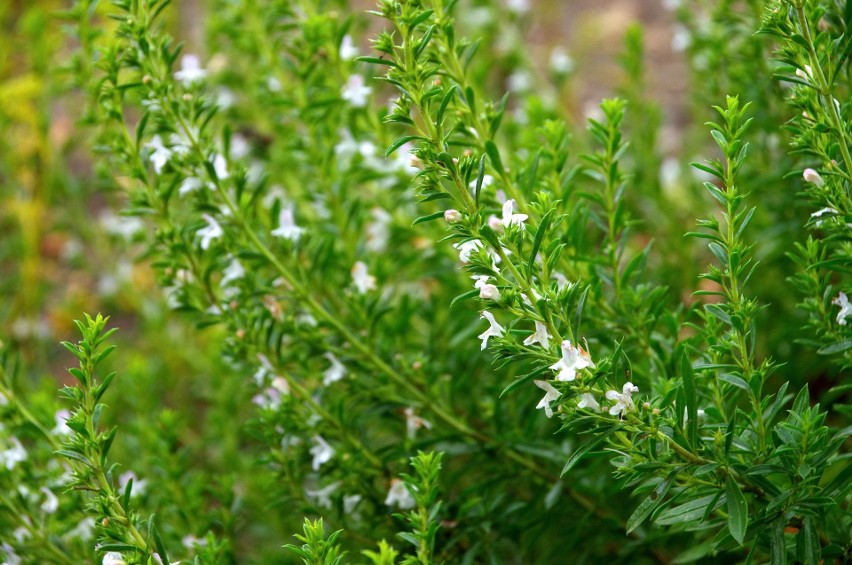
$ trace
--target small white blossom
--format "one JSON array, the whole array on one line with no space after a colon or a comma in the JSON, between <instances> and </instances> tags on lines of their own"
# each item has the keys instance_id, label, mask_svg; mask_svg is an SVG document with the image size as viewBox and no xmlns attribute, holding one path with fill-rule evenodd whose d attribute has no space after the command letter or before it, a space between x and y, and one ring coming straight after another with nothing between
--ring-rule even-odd
<instances>
[{"instance_id":1,"label":"small white blossom","mask_svg":"<svg viewBox=\"0 0 852 565\"><path fill-rule=\"evenodd\" d=\"M491 284L484 284L480 287L480 291L479 298L486 300L491 300L496 301L500 299L501 295L499 289L495 285Z\"/></svg>"},{"instance_id":2,"label":"small white blossom","mask_svg":"<svg viewBox=\"0 0 852 565\"><path fill-rule=\"evenodd\" d=\"M559 75L566 75L572 72L575 65L573 59L563 47L557 46L552 50L549 61L550 70Z\"/></svg>"},{"instance_id":3,"label":"small white blossom","mask_svg":"<svg viewBox=\"0 0 852 565\"><path fill-rule=\"evenodd\" d=\"M503 216L501 222L504 227L508 227L514 225L524 229L524 222L529 216L525 214L516 214L512 212L515 204L515 200L511 199L505 202L502 209Z\"/></svg>"},{"instance_id":4,"label":"small white blossom","mask_svg":"<svg viewBox=\"0 0 852 565\"><path fill-rule=\"evenodd\" d=\"M837 215L840 213L835 209L830 207L826 207L819 210L811 214L811 217L815 218L819 218L826 214ZM817 222L818 226L821 222Z\"/></svg>"},{"instance_id":5,"label":"small white blossom","mask_svg":"<svg viewBox=\"0 0 852 565\"><path fill-rule=\"evenodd\" d=\"M414 439L418 429L423 428L428 429L432 429L432 424L428 421L414 414L413 408L409 407L404 409L404 411L406 422L407 435L409 439Z\"/></svg>"},{"instance_id":6,"label":"small white blossom","mask_svg":"<svg viewBox=\"0 0 852 565\"><path fill-rule=\"evenodd\" d=\"M346 376L347 372L346 368L332 352L326 352L325 356L332 365L323 372L323 384L327 386L333 383L341 380Z\"/></svg>"},{"instance_id":7,"label":"small white blossom","mask_svg":"<svg viewBox=\"0 0 852 565\"><path fill-rule=\"evenodd\" d=\"M155 173L159 175L161 173L163 168L172 156L172 151L163 145L162 139L159 135L155 135L149 143L145 145L145 148L153 149L153 152L149 155L149 159L153 165Z\"/></svg>"},{"instance_id":8,"label":"small white blossom","mask_svg":"<svg viewBox=\"0 0 852 565\"><path fill-rule=\"evenodd\" d=\"M213 166L215 174L218 180L223 180L229 178L228 165L227 160L224 155L217 153L213 160Z\"/></svg>"},{"instance_id":9,"label":"small white blossom","mask_svg":"<svg viewBox=\"0 0 852 565\"><path fill-rule=\"evenodd\" d=\"M803 173L803 177L806 182L813 184L818 187L821 187L825 184L820 174L815 170L811 168L806 168Z\"/></svg>"},{"instance_id":10,"label":"small white blossom","mask_svg":"<svg viewBox=\"0 0 852 565\"><path fill-rule=\"evenodd\" d=\"M59 506L59 500L49 489L45 487L41 487L40 491L45 495L45 499L40 506L40 509L47 514L52 514L56 512Z\"/></svg>"},{"instance_id":11,"label":"small white blossom","mask_svg":"<svg viewBox=\"0 0 852 565\"><path fill-rule=\"evenodd\" d=\"M525 13L529 11L531 6L530 0L506 0L506 7L511 11L517 14L521 14Z\"/></svg>"},{"instance_id":12,"label":"small white blossom","mask_svg":"<svg viewBox=\"0 0 852 565\"><path fill-rule=\"evenodd\" d=\"M0 452L0 465L5 466L7 470L12 470L19 463L25 461L27 457L27 453L23 446L17 438L13 436L9 439L12 446Z\"/></svg>"},{"instance_id":13,"label":"small white blossom","mask_svg":"<svg viewBox=\"0 0 852 565\"><path fill-rule=\"evenodd\" d=\"M841 291L836 298L832 300L832 304L839 306L841 308L836 317L836 322L840 325L847 325L846 318L852 315L852 306L848 300L847 295Z\"/></svg>"},{"instance_id":14,"label":"small white blossom","mask_svg":"<svg viewBox=\"0 0 852 565\"><path fill-rule=\"evenodd\" d=\"M375 253L380 253L385 250L390 239L390 231L389 226L392 219L391 215L381 208L375 207L370 210L372 221L366 225L365 230L366 235L365 248L369 251Z\"/></svg>"},{"instance_id":15,"label":"small white blossom","mask_svg":"<svg viewBox=\"0 0 852 565\"><path fill-rule=\"evenodd\" d=\"M355 46L351 36L347 34L343 38L339 50L339 55L342 60L349 60L353 59L358 56L359 50L357 46Z\"/></svg>"},{"instance_id":16,"label":"small white blossom","mask_svg":"<svg viewBox=\"0 0 852 565\"><path fill-rule=\"evenodd\" d=\"M534 380L534 384L541 389L545 391L545 396L541 399L536 407L536 409L544 408L546 416L551 419L553 412L550 403L558 399L562 394L552 386L549 382L540 380Z\"/></svg>"},{"instance_id":17,"label":"small white blossom","mask_svg":"<svg viewBox=\"0 0 852 565\"><path fill-rule=\"evenodd\" d=\"M589 409L595 411L600 411L600 406L594 396L590 393L584 393L582 396L580 401L577 406L580 409Z\"/></svg>"},{"instance_id":18,"label":"small white blossom","mask_svg":"<svg viewBox=\"0 0 852 565\"><path fill-rule=\"evenodd\" d=\"M279 215L279 227L273 230L271 234L276 237L279 237L290 240L294 242L298 241L304 231L304 228L298 227L295 222L294 216L294 212L292 207L281 208Z\"/></svg>"},{"instance_id":19,"label":"small white blossom","mask_svg":"<svg viewBox=\"0 0 852 565\"><path fill-rule=\"evenodd\" d=\"M322 465L328 462L333 458L335 451L321 436L317 435L312 438L314 445L310 448L309 452L312 456L312 468L314 471L318 471Z\"/></svg>"},{"instance_id":20,"label":"small white blossom","mask_svg":"<svg viewBox=\"0 0 852 565\"><path fill-rule=\"evenodd\" d=\"M204 185L200 179L193 177L188 177L183 180L179 189L178 192L179 197L182 197L201 188Z\"/></svg>"},{"instance_id":21,"label":"small white blossom","mask_svg":"<svg viewBox=\"0 0 852 565\"><path fill-rule=\"evenodd\" d=\"M133 482L131 496L134 497L142 495L146 491L148 481L144 479L139 479L133 471L127 471L119 476L118 480L120 493L121 491L122 495L131 479Z\"/></svg>"},{"instance_id":22,"label":"small white blossom","mask_svg":"<svg viewBox=\"0 0 852 565\"><path fill-rule=\"evenodd\" d=\"M371 290L376 290L376 278L369 274L367 266L364 262L358 261L353 266L351 272L354 283L360 294L364 294Z\"/></svg>"},{"instance_id":23,"label":"small white blossom","mask_svg":"<svg viewBox=\"0 0 852 565\"><path fill-rule=\"evenodd\" d=\"M213 240L222 237L224 234L223 230L217 221L213 217L208 214L203 214L202 216L207 223L207 225L196 232L201 238L200 246L203 250L207 250Z\"/></svg>"},{"instance_id":24,"label":"small white blossom","mask_svg":"<svg viewBox=\"0 0 852 565\"><path fill-rule=\"evenodd\" d=\"M801 79L813 82L813 78L812 69L809 65L804 65L804 69L796 69L795 74Z\"/></svg>"},{"instance_id":25,"label":"small white blossom","mask_svg":"<svg viewBox=\"0 0 852 565\"><path fill-rule=\"evenodd\" d=\"M244 277L245 275L245 270L241 264L236 258L232 258L227 268L223 272L223 276L220 282L220 286L223 288L229 287L233 282Z\"/></svg>"},{"instance_id":26,"label":"small white blossom","mask_svg":"<svg viewBox=\"0 0 852 565\"><path fill-rule=\"evenodd\" d=\"M61 409L55 413L54 417L55 421L55 425L51 432L54 435L61 437L66 437L72 434L73 430L67 425L67 420L71 418L71 413L66 409Z\"/></svg>"},{"instance_id":27,"label":"small white blossom","mask_svg":"<svg viewBox=\"0 0 852 565\"><path fill-rule=\"evenodd\" d=\"M609 400L616 400L615 404L609 408L609 413L612 415L622 415L626 412L631 411L635 409L635 405L632 399L632 394L639 391L639 388L629 381L623 387L621 394L613 389L606 392L606 398Z\"/></svg>"},{"instance_id":28,"label":"small white blossom","mask_svg":"<svg viewBox=\"0 0 852 565\"><path fill-rule=\"evenodd\" d=\"M459 260L463 263L468 263L470 260L470 254L483 247L480 241L476 239L454 244L453 247L459 251Z\"/></svg>"},{"instance_id":29,"label":"small white blossom","mask_svg":"<svg viewBox=\"0 0 852 565\"><path fill-rule=\"evenodd\" d=\"M343 507L345 515L350 515L355 509L362 499L362 495L355 494L353 495L344 495L342 500L343 502Z\"/></svg>"},{"instance_id":30,"label":"small white blossom","mask_svg":"<svg viewBox=\"0 0 852 565\"><path fill-rule=\"evenodd\" d=\"M202 80L206 77L207 71L201 67L200 60L197 55L187 54L181 58L181 69L173 74L175 79L183 83L185 86L189 86L195 82Z\"/></svg>"},{"instance_id":31,"label":"small white blossom","mask_svg":"<svg viewBox=\"0 0 852 565\"><path fill-rule=\"evenodd\" d=\"M95 526L95 521L92 517L82 518L75 527L67 532L63 537L73 540L77 539L87 541L93 537Z\"/></svg>"},{"instance_id":32,"label":"small white blossom","mask_svg":"<svg viewBox=\"0 0 852 565\"><path fill-rule=\"evenodd\" d=\"M385 500L385 504L392 507L395 503L400 509L405 510L410 509L415 507L416 503L411 494L406 487L404 482L398 479L394 478L391 483L391 487Z\"/></svg>"},{"instance_id":33,"label":"small white blossom","mask_svg":"<svg viewBox=\"0 0 852 565\"><path fill-rule=\"evenodd\" d=\"M126 565L122 555L116 552L109 552L104 555L102 562L102 565Z\"/></svg>"},{"instance_id":34,"label":"small white blossom","mask_svg":"<svg viewBox=\"0 0 852 565\"><path fill-rule=\"evenodd\" d=\"M348 102L354 107L366 107L369 95L372 91L371 87L366 86L363 76L355 74L349 77L341 92L341 97Z\"/></svg>"},{"instance_id":35,"label":"small white blossom","mask_svg":"<svg viewBox=\"0 0 852 565\"><path fill-rule=\"evenodd\" d=\"M333 509L333 504L330 496L339 489L340 484L339 480L330 484L325 487L315 491L305 489L306 496L314 501L317 506L329 509Z\"/></svg>"},{"instance_id":36,"label":"small white blossom","mask_svg":"<svg viewBox=\"0 0 852 565\"><path fill-rule=\"evenodd\" d=\"M457 210L453 209L449 209L444 212L444 218L446 222L450 223L454 223L460 221L462 217L461 213Z\"/></svg>"},{"instance_id":37,"label":"small white blossom","mask_svg":"<svg viewBox=\"0 0 852 565\"><path fill-rule=\"evenodd\" d=\"M490 229L497 232L502 232L504 228L501 219L496 216L492 214L488 217L487 223Z\"/></svg>"},{"instance_id":38,"label":"small white blossom","mask_svg":"<svg viewBox=\"0 0 852 565\"><path fill-rule=\"evenodd\" d=\"M13 547L9 543L4 542L0 545L0 549L5 555L5 560L2 565L21 565L22 561L21 557L16 554Z\"/></svg>"},{"instance_id":39,"label":"small white blossom","mask_svg":"<svg viewBox=\"0 0 852 565\"><path fill-rule=\"evenodd\" d=\"M536 320L535 323L535 332L526 338L523 343L524 345L529 346L538 343L545 349L549 349L549 341L550 337L545 324Z\"/></svg>"},{"instance_id":40,"label":"small white blossom","mask_svg":"<svg viewBox=\"0 0 852 565\"><path fill-rule=\"evenodd\" d=\"M127 241L131 240L135 234L144 230L145 226L143 221L139 218L127 216L119 216L108 211L101 214L99 218L99 223L107 233L118 236Z\"/></svg>"},{"instance_id":41,"label":"small white blossom","mask_svg":"<svg viewBox=\"0 0 852 565\"><path fill-rule=\"evenodd\" d=\"M477 337L482 340L481 349L482 351L487 347L488 339L491 337L501 337L504 333L504 328L497 322L492 314L486 310L481 313L481 319L486 319L489 323L489 328Z\"/></svg>"},{"instance_id":42,"label":"small white blossom","mask_svg":"<svg viewBox=\"0 0 852 565\"><path fill-rule=\"evenodd\" d=\"M591 361L589 353L585 351L582 347L575 348L569 340L564 340L561 345L562 355L561 359L549 368L559 372L556 378L560 381L571 381L575 380L577 372L585 368L594 368L597 366Z\"/></svg>"}]
</instances>

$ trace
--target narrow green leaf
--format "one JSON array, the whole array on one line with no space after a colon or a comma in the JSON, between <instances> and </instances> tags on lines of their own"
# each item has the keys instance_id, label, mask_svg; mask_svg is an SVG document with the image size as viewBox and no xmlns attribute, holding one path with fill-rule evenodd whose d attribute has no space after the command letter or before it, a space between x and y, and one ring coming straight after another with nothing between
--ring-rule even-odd
<instances>
[{"instance_id":1,"label":"narrow green leaf","mask_svg":"<svg viewBox=\"0 0 852 565\"><path fill-rule=\"evenodd\" d=\"M596 437L578 447L571 455L562 470L560 476L562 477L576 465L584 456L606 440L608 436L621 429L617 426L613 426Z\"/></svg>"},{"instance_id":2,"label":"narrow green leaf","mask_svg":"<svg viewBox=\"0 0 852 565\"><path fill-rule=\"evenodd\" d=\"M545 235L548 230L553 211L551 208L544 216L538 226L534 239L528 262L528 271L532 276L536 255L537 255Z\"/></svg>"},{"instance_id":3,"label":"narrow green leaf","mask_svg":"<svg viewBox=\"0 0 852 565\"><path fill-rule=\"evenodd\" d=\"M418 224L435 220L444 216L444 211L440 211L426 216L422 216L415 219L412 225L416 225Z\"/></svg>"},{"instance_id":4,"label":"narrow green leaf","mask_svg":"<svg viewBox=\"0 0 852 565\"><path fill-rule=\"evenodd\" d=\"M687 437L690 445L696 446L698 421L697 414L697 401L695 375L689 356L684 348L681 351L681 375L683 383L686 406L688 417L686 425L687 429Z\"/></svg>"},{"instance_id":5,"label":"narrow green leaf","mask_svg":"<svg viewBox=\"0 0 852 565\"><path fill-rule=\"evenodd\" d=\"M742 492L734 479L729 475L727 479L726 492L728 516L728 528L733 538L740 544L744 542L748 524L748 508L746 500Z\"/></svg>"}]
</instances>

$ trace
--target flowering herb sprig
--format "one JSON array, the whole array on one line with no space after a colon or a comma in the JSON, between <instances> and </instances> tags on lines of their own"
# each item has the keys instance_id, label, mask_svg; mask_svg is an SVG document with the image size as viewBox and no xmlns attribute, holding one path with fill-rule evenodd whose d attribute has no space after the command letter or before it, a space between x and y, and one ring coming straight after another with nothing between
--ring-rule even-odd
<instances>
[{"instance_id":1,"label":"flowering herb sprig","mask_svg":"<svg viewBox=\"0 0 852 565\"><path fill-rule=\"evenodd\" d=\"M130 501L134 482L130 479L122 493L115 486L114 467L108 463L108 455L116 436L116 428L102 429L100 421L105 405L100 402L117 373L113 372L99 378L96 372L100 365L112 352L115 346L105 344L115 329L105 330L108 319L99 315L92 319L87 315L84 322L76 322L82 338L78 343L63 342L63 346L79 360L79 367L68 370L78 383L62 389L62 396L73 403L73 409L66 423L73 433L57 452L68 460L74 470L71 487L92 492L90 506L100 523L98 550L104 554L104 561L150 564L156 561L168 564L169 560L152 515L146 520L140 520L131 508Z\"/></svg>"}]
</instances>

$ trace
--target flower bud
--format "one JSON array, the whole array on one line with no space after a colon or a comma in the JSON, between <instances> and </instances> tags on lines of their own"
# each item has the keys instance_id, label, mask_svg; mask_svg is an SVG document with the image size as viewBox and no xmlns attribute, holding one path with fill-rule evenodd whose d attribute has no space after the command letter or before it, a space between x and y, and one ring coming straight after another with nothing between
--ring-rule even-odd
<instances>
[{"instance_id":1,"label":"flower bud","mask_svg":"<svg viewBox=\"0 0 852 565\"><path fill-rule=\"evenodd\" d=\"M499 300L501 295L499 289L495 285L491 284L485 284L480 287L480 298L488 300Z\"/></svg>"},{"instance_id":2,"label":"flower bud","mask_svg":"<svg viewBox=\"0 0 852 565\"><path fill-rule=\"evenodd\" d=\"M457 210L453 209L449 209L444 212L444 218L448 223L452 223L460 221L462 217L461 213Z\"/></svg>"},{"instance_id":3,"label":"flower bud","mask_svg":"<svg viewBox=\"0 0 852 565\"><path fill-rule=\"evenodd\" d=\"M494 232L499 232L503 231L504 226L499 218L492 214L488 219L488 225Z\"/></svg>"},{"instance_id":4,"label":"flower bud","mask_svg":"<svg viewBox=\"0 0 852 565\"><path fill-rule=\"evenodd\" d=\"M806 182L813 184L818 187L823 187L824 182L820 174L815 170L810 168L806 168L803 173L803 177Z\"/></svg>"}]
</instances>

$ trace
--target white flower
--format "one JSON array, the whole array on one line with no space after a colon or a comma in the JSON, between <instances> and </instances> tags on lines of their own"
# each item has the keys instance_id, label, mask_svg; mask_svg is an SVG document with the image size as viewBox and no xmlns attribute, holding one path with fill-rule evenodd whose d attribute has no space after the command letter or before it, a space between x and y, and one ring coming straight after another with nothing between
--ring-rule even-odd
<instances>
[{"instance_id":1,"label":"white flower","mask_svg":"<svg viewBox=\"0 0 852 565\"><path fill-rule=\"evenodd\" d=\"M346 376L347 372L346 368L332 352L326 352L325 356L331 364L331 366L323 372L323 384L327 386L333 383L341 380Z\"/></svg>"},{"instance_id":2,"label":"white flower","mask_svg":"<svg viewBox=\"0 0 852 565\"><path fill-rule=\"evenodd\" d=\"M487 347L488 339L491 337L498 337L502 336L504 332L504 328L498 324L491 313L487 311L483 311L481 314L481 318L488 321L490 325L488 329L477 337L482 340L481 349L482 351Z\"/></svg>"},{"instance_id":3,"label":"white flower","mask_svg":"<svg viewBox=\"0 0 852 565\"><path fill-rule=\"evenodd\" d=\"M198 56L191 54L185 54L181 60L181 69L173 74L175 79L182 82L185 86L189 86L195 82L202 80L206 77L207 71L201 67Z\"/></svg>"},{"instance_id":4,"label":"white flower","mask_svg":"<svg viewBox=\"0 0 852 565\"><path fill-rule=\"evenodd\" d=\"M484 174L482 179L481 188L483 190L493 184L494 180L493 176L488 174ZM469 183L469 188L474 189L475 191L477 180L474 180Z\"/></svg>"},{"instance_id":5,"label":"white flower","mask_svg":"<svg viewBox=\"0 0 852 565\"><path fill-rule=\"evenodd\" d=\"M835 215L840 213L835 209L830 207L826 207L815 212L811 214L811 217L818 218L826 214L830 214Z\"/></svg>"},{"instance_id":6,"label":"white flower","mask_svg":"<svg viewBox=\"0 0 852 565\"><path fill-rule=\"evenodd\" d=\"M27 457L27 453L23 446L17 438L13 436L9 439L12 444L10 448L0 451L0 465L5 466L7 470L11 470L19 463L25 461Z\"/></svg>"},{"instance_id":7,"label":"white flower","mask_svg":"<svg viewBox=\"0 0 852 565\"><path fill-rule=\"evenodd\" d=\"M343 504L344 513L348 515L352 513L355 509L362 499L362 495L355 494L353 495L344 495L342 500Z\"/></svg>"},{"instance_id":8,"label":"white flower","mask_svg":"<svg viewBox=\"0 0 852 565\"><path fill-rule=\"evenodd\" d=\"M314 444L309 451L313 457L312 462L312 468L314 471L318 471L322 465L331 460L334 455L335 451L321 436L317 435L312 438Z\"/></svg>"},{"instance_id":9,"label":"white flower","mask_svg":"<svg viewBox=\"0 0 852 565\"><path fill-rule=\"evenodd\" d=\"M470 260L470 254L483 247L481 241L473 239L465 242L453 244L453 247L459 251L459 260L463 263L468 263Z\"/></svg>"},{"instance_id":10,"label":"white flower","mask_svg":"<svg viewBox=\"0 0 852 565\"><path fill-rule=\"evenodd\" d=\"M298 241L304 231L304 229L296 225L294 218L294 212L292 207L288 207L286 208L282 208L279 213L279 227L272 231L271 234L276 237L281 237L290 240L294 242Z\"/></svg>"},{"instance_id":11,"label":"white flower","mask_svg":"<svg viewBox=\"0 0 852 565\"><path fill-rule=\"evenodd\" d=\"M606 398L609 400L616 400L615 404L609 408L609 413L612 415L623 415L623 413L636 409L632 398L632 394L638 392L639 388L628 381L623 387L621 394L613 389L606 392Z\"/></svg>"},{"instance_id":12,"label":"white flower","mask_svg":"<svg viewBox=\"0 0 852 565\"><path fill-rule=\"evenodd\" d=\"M0 547L5 555L5 560L2 565L21 565L22 559L15 552L13 547L4 541L0 546Z\"/></svg>"},{"instance_id":13,"label":"white flower","mask_svg":"<svg viewBox=\"0 0 852 565\"><path fill-rule=\"evenodd\" d=\"M407 435L409 439L414 439L416 435L417 430L421 428L432 429L432 424L428 421L414 414L413 408L409 407L404 409L404 411L406 422Z\"/></svg>"},{"instance_id":14,"label":"white flower","mask_svg":"<svg viewBox=\"0 0 852 565\"><path fill-rule=\"evenodd\" d=\"M339 50L339 55L342 60L349 60L353 59L358 56L359 50L357 46L355 46L351 36L347 34L343 38Z\"/></svg>"},{"instance_id":15,"label":"white flower","mask_svg":"<svg viewBox=\"0 0 852 565\"><path fill-rule=\"evenodd\" d=\"M832 300L832 304L839 306L841 308L837 315L836 320L839 325L847 325L846 318L852 315L852 308L845 293L841 291L836 298Z\"/></svg>"},{"instance_id":16,"label":"white flower","mask_svg":"<svg viewBox=\"0 0 852 565\"><path fill-rule=\"evenodd\" d=\"M85 541L90 540L94 534L95 524L94 518L88 517L82 519L75 527L67 532L63 537L73 540L77 539Z\"/></svg>"},{"instance_id":17,"label":"white flower","mask_svg":"<svg viewBox=\"0 0 852 565\"><path fill-rule=\"evenodd\" d=\"M806 168L803 173L803 177L806 182L813 184L818 187L823 187L824 182L820 174L815 170L811 168Z\"/></svg>"},{"instance_id":18,"label":"white flower","mask_svg":"<svg viewBox=\"0 0 852 565\"><path fill-rule=\"evenodd\" d=\"M557 284L557 289L561 290L572 285L565 275L559 272L554 271L551 275L551 278L555 279Z\"/></svg>"},{"instance_id":19,"label":"white flower","mask_svg":"<svg viewBox=\"0 0 852 565\"><path fill-rule=\"evenodd\" d=\"M580 402L578 403L577 408L582 409L589 409L595 411L600 411L600 406L593 395L590 393L584 393L581 398Z\"/></svg>"},{"instance_id":20,"label":"white flower","mask_svg":"<svg viewBox=\"0 0 852 565\"><path fill-rule=\"evenodd\" d=\"M147 480L138 478L133 471L127 471L119 476L118 480L119 486L119 492L123 495L127 485L131 480L133 481L131 495L133 497L142 495L145 491L147 487Z\"/></svg>"},{"instance_id":21,"label":"white flower","mask_svg":"<svg viewBox=\"0 0 852 565\"><path fill-rule=\"evenodd\" d=\"M394 478L391 483L391 487L385 500L385 504L392 507L395 503L400 509L405 510L410 509L415 507L416 503L411 494L406 487L404 482L398 479Z\"/></svg>"},{"instance_id":22,"label":"white flower","mask_svg":"<svg viewBox=\"0 0 852 565\"><path fill-rule=\"evenodd\" d=\"M506 0L506 7L511 11L518 14L527 13L530 9L530 0Z\"/></svg>"},{"instance_id":23,"label":"white flower","mask_svg":"<svg viewBox=\"0 0 852 565\"><path fill-rule=\"evenodd\" d=\"M220 282L220 286L223 288L230 286L235 281L244 277L245 275L245 271L242 265L236 258L232 258L230 264L223 272L223 276Z\"/></svg>"},{"instance_id":24,"label":"white flower","mask_svg":"<svg viewBox=\"0 0 852 565\"><path fill-rule=\"evenodd\" d=\"M562 47L557 46L552 50L549 61L550 70L559 75L566 75L573 71L574 67L574 61L567 51Z\"/></svg>"},{"instance_id":25,"label":"white flower","mask_svg":"<svg viewBox=\"0 0 852 565\"><path fill-rule=\"evenodd\" d=\"M207 223L207 226L198 230L197 233L201 238L200 246L203 250L207 250L213 240L221 237L224 233L220 225L213 217L208 214L203 214L202 216Z\"/></svg>"},{"instance_id":26,"label":"white flower","mask_svg":"<svg viewBox=\"0 0 852 565\"><path fill-rule=\"evenodd\" d=\"M99 223L108 234L119 236L127 241L131 240L135 234L145 229L144 223L140 218L125 216L119 216L107 211L101 214L99 218Z\"/></svg>"},{"instance_id":27,"label":"white flower","mask_svg":"<svg viewBox=\"0 0 852 565\"><path fill-rule=\"evenodd\" d=\"M347 82L344 86L341 92L341 97L348 102L354 107L366 107L369 95L373 89L365 85L364 79L361 75L355 74L350 76Z\"/></svg>"},{"instance_id":28,"label":"white flower","mask_svg":"<svg viewBox=\"0 0 852 565\"><path fill-rule=\"evenodd\" d=\"M474 275L469 278L475 281L474 286L475 289L480 289L487 284L490 277L489 275Z\"/></svg>"},{"instance_id":29,"label":"white flower","mask_svg":"<svg viewBox=\"0 0 852 565\"><path fill-rule=\"evenodd\" d=\"M523 343L524 345L529 346L536 343L540 344L545 349L549 349L549 336L546 325L543 322L535 321L535 332L526 338Z\"/></svg>"},{"instance_id":30,"label":"white flower","mask_svg":"<svg viewBox=\"0 0 852 565\"><path fill-rule=\"evenodd\" d=\"M325 487L315 491L305 489L306 496L314 501L317 506L329 509L333 509L333 504L330 496L339 489L340 484L339 480L330 484Z\"/></svg>"},{"instance_id":31,"label":"white flower","mask_svg":"<svg viewBox=\"0 0 852 565\"><path fill-rule=\"evenodd\" d=\"M218 180L223 180L229 178L228 165L227 160L224 155L217 153L213 160L213 166L215 174Z\"/></svg>"},{"instance_id":32,"label":"white flower","mask_svg":"<svg viewBox=\"0 0 852 565\"><path fill-rule=\"evenodd\" d=\"M351 272L354 284L360 293L364 294L371 290L376 289L376 280L374 276L370 275L366 264L358 260L353 266Z\"/></svg>"},{"instance_id":33,"label":"white flower","mask_svg":"<svg viewBox=\"0 0 852 565\"><path fill-rule=\"evenodd\" d=\"M501 219L496 216L492 214L489 217L487 222L489 227L494 231L499 232L503 231L504 228Z\"/></svg>"},{"instance_id":34,"label":"white flower","mask_svg":"<svg viewBox=\"0 0 852 565\"><path fill-rule=\"evenodd\" d=\"M505 201L502 210L503 217L502 217L501 223L505 228L514 225L524 229L524 222L529 216L525 214L514 214L513 209L516 202L512 199Z\"/></svg>"},{"instance_id":35,"label":"white flower","mask_svg":"<svg viewBox=\"0 0 852 565\"><path fill-rule=\"evenodd\" d=\"M123 557L120 553L114 552L109 552L104 555L102 562L102 565L125 565L125 560L124 562Z\"/></svg>"},{"instance_id":36,"label":"white flower","mask_svg":"<svg viewBox=\"0 0 852 565\"><path fill-rule=\"evenodd\" d=\"M185 548L189 549L193 549L197 547L206 547L208 543L207 539L203 538L199 538L192 534L188 534L181 539L181 543Z\"/></svg>"},{"instance_id":37,"label":"white flower","mask_svg":"<svg viewBox=\"0 0 852 565\"><path fill-rule=\"evenodd\" d=\"M46 487L41 487L40 491L44 494L45 498L44 502L40 505L40 509L47 514L51 514L55 513L59 506L59 502L57 497Z\"/></svg>"},{"instance_id":38,"label":"white flower","mask_svg":"<svg viewBox=\"0 0 852 565\"><path fill-rule=\"evenodd\" d=\"M380 207L375 207L370 210L373 221L367 224L365 229L366 235L365 247L369 252L379 253L383 252L387 247L390 236L389 225L393 217Z\"/></svg>"},{"instance_id":39,"label":"white flower","mask_svg":"<svg viewBox=\"0 0 852 565\"><path fill-rule=\"evenodd\" d=\"M173 152L168 148L163 145L162 139L159 135L155 135L149 143L143 147L155 150L149 155L149 159L153 165L156 174L160 174L163 168L171 157Z\"/></svg>"},{"instance_id":40,"label":"white flower","mask_svg":"<svg viewBox=\"0 0 852 565\"><path fill-rule=\"evenodd\" d=\"M491 284L483 284L480 288L480 292L479 296L481 299L490 300L496 301L500 299L501 295L499 289L495 285Z\"/></svg>"},{"instance_id":41,"label":"white flower","mask_svg":"<svg viewBox=\"0 0 852 565\"><path fill-rule=\"evenodd\" d=\"M191 192L193 192L202 187L204 185L200 179L193 177L188 177L182 182L178 192L179 197L182 197Z\"/></svg>"},{"instance_id":42,"label":"white flower","mask_svg":"<svg viewBox=\"0 0 852 565\"><path fill-rule=\"evenodd\" d=\"M66 409L61 409L55 413L55 427L51 430L51 434L62 437L71 435L74 431L66 424L67 420L71 418L71 413Z\"/></svg>"},{"instance_id":43,"label":"white flower","mask_svg":"<svg viewBox=\"0 0 852 565\"><path fill-rule=\"evenodd\" d=\"M587 368L594 368L597 366L591 361L589 353L585 351L582 347L575 348L569 340L564 340L561 345L562 355L561 359L549 368L559 372L556 378L560 381L571 381L575 380L577 371Z\"/></svg>"},{"instance_id":44,"label":"white flower","mask_svg":"<svg viewBox=\"0 0 852 565\"><path fill-rule=\"evenodd\" d=\"M557 390L547 381L534 380L534 384L541 389L545 391L545 396L541 399L536 407L536 409L544 408L546 416L551 419L553 412L550 403L558 399L562 394Z\"/></svg>"},{"instance_id":45,"label":"white flower","mask_svg":"<svg viewBox=\"0 0 852 565\"><path fill-rule=\"evenodd\" d=\"M450 223L459 222L462 218L462 214L457 210L453 209L449 209L444 212L444 218L446 222Z\"/></svg>"},{"instance_id":46,"label":"white flower","mask_svg":"<svg viewBox=\"0 0 852 565\"><path fill-rule=\"evenodd\" d=\"M794 73L800 78L813 82L813 78L812 69L809 65L804 65L804 69L797 69Z\"/></svg>"}]
</instances>

